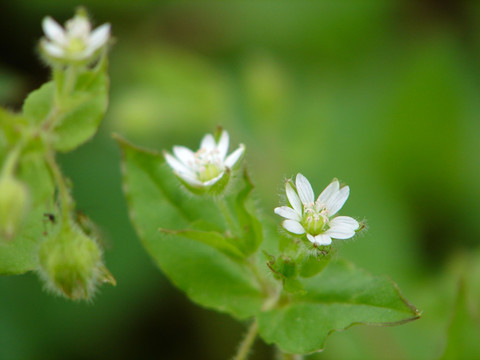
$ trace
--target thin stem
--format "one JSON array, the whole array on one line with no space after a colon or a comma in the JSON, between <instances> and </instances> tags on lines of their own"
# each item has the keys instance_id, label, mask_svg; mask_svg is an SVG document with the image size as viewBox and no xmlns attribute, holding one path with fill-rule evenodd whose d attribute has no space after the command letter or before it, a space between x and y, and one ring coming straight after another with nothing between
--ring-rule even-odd
<instances>
[{"instance_id":1,"label":"thin stem","mask_svg":"<svg viewBox=\"0 0 480 360\"><path fill-rule=\"evenodd\" d=\"M238 230L238 226L232 215L232 214L226 200L224 196L220 196L216 198L216 202L224 218L228 225L228 226L232 232L236 232Z\"/></svg>"},{"instance_id":2,"label":"thin stem","mask_svg":"<svg viewBox=\"0 0 480 360\"><path fill-rule=\"evenodd\" d=\"M67 221L70 217L70 211L73 207L73 204L67 185L59 167L54 158L54 153L51 151L47 153L46 159L48 164L58 187L61 205L62 215L62 220Z\"/></svg>"},{"instance_id":3,"label":"thin stem","mask_svg":"<svg viewBox=\"0 0 480 360\"><path fill-rule=\"evenodd\" d=\"M236 354L232 360L246 360L248 356L256 338L258 331L258 325L256 319L251 325L249 328L247 333L242 341Z\"/></svg>"},{"instance_id":4,"label":"thin stem","mask_svg":"<svg viewBox=\"0 0 480 360\"><path fill-rule=\"evenodd\" d=\"M23 143L19 143L8 155L8 156L4 163L2 170L2 176L11 176L13 173L18 162L19 157L23 146Z\"/></svg>"}]
</instances>

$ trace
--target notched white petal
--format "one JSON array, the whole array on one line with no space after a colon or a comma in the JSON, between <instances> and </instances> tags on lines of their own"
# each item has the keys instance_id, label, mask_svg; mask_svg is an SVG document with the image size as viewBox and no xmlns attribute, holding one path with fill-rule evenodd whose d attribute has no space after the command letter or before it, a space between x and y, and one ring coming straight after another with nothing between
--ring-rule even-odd
<instances>
[{"instance_id":1,"label":"notched white petal","mask_svg":"<svg viewBox=\"0 0 480 360\"><path fill-rule=\"evenodd\" d=\"M285 220L284 222L283 220L282 226L288 231L294 234L296 234L300 235L305 233L305 231L301 224L297 221L293 220Z\"/></svg>"},{"instance_id":2,"label":"notched white petal","mask_svg":"<svg viewBox=\"0 0 480 360\"><path fill-rule=\"evenodd\" d=\"M315 237L310 234L307 233L306 235L308 240L312 243L315 243Z\"/></svg>"},{"instance_id":3,"label":"notched white petal","mask_svg":"<svg viewBox=\"0 0 480 360\"><path fill-rule=\"evenodd\" d=\"M222 162L225 158L228 150L229 144L229 136L227 132L228 131L223 130L221 134L218 142L217 149L219 153L219 155L222 160Z\"/></svg>"},{"instance_id":4,"label":"notched white petal","mask_svg":"<svg viewBox=\"0 0 480 360\"><path fill-rule=\"evenodd\" d=\"M195 187L202 187L205 185L200 181L195 177L195 176L188 173L178 172L179 171L174 171L175 174L182 179L187 183L192 186Z\"/></svg>"},{"instance_id":5,"label":"notched white petal","mask_svg":"<svg viewBox=\"0 0 480 360\"><path fill-rule=\"evenodd\" d=\"M89 41L89 45L92 49L96 50L105 45L109 38L110 34L110 24L107 23L102 25L97 28L91 33Z\"/></svg>"},{"instance_id":6,"label":"notched white petal","mask_svg":"<svg viewBox=\"0 0 480 360\"><path fill-rule=\"evenodd\" d=\"M181 173L189 174L190 176L195 177L191 170L188 168L177 159L169 153L165 153L164 155L167 162L174 171Z\"/></svg>"},{"instance_id":7,"label":"notched white petal","mask_svg":"<svg viewBox=\"0 0 480 360\"><path fill-rule=\"evenodd\" d=\"M64 45L67 43L67 39L63 28L52 18L48 16L43 19L42 24L43 29L45 34L47 38L62 45Z\"/></svg>"},{"instance_id":8,"label":"notched white petal","mask_svg":"<svg viewBox=\"0 0 480 360\"><path fill-rule=\"evenodd\" d=\"M339 184L338 180L334 179L322 192L317 199L317 203L318 202L325 205L332 196L333 195L339 190Z\"/></svg>"},{"instance_id":9,"label":"notched white petal","mask_svg":"<svg viewBox=\"0 0 480 360\"><path fill-rule=\"evenodd\" d=\"M65 54L64 50L60 47L52 43L47 41L43 41L41 44L41 45L46 53L47 51L47 54L53 57L63 57Z\"/></svg>"},{"instance_id":10,"label":"notched white petal","mask_svg":"<svg viewBox=\"0 0 480 360\"><path fill-rule=\"evenodd\" d=\"M214 150L216 148L216 144L213 135L209 134L206 134L203 138L201 142L200 149L204 149L210 151Z\"/></svg>"},{"instance_id":11,"label":"notched white petal","mask_svg":"<svg viewBox=\"0 0 480 360\"><path fill-rule=\"evenodd\" d=\"M316 236L314 241L317 245L326 246L331 244L332 242L332 240L330 236L326 234L320 234Z\"/></svg>"},{"instance_id":12,"label":"notched white petal","mask_svg":"<svg viewBox=\"0 0 480 360\"><path fill-rule=\"evenodd\" d=\"M174 146L173 149L174 154L178 159L182 163L186 166L188 167L192 167L195 161L195 155L192 150L189 149L183 146Z\"/></svg>"},{"instance_id":13,"label":"notched white petal","mask_svg":"<svg viewBox=\"0 0 480 360\"><path fill-rule=\"evenodd\" d=\"M274 212L278 215L283 217L287 219L299 221L301 220L301 216L293 209L287 206L282 206L274 209Z\"/></svg>"},{"instance_id":14,"label":"notched white petal","mask_svg":"<svg viewBox=\"0 0 480 360\"><path fill-rule=\"evenodd\" d=\"M305 204L309 204L314 202L314 193L310 183L307 179L306 177L299 173L296 177L296 185L298 194L302 203Z\"/></svg>"},{"instance_id":15,"label":"notched white petal","mask_svg":"<svg viewBox=\"0 0 480 360\"><path fill-rule=\"evenodd\" d=\"M336 225L347 226L353 229L353 230L357 230L360 226L358 222L358 221L351 217L347 216L338 216L334 218L330 221L330 223L331 227Z\"/></svg>"},{"instance_id":16,"label":"notched white petal","mask_svg":"<svg viewBox=\"0 0 480 360\"><path fill-rule=\"evenodd\" d=\"M226 167L231 168L233 168L242 156L245 150L245 146L242 144L241 143L238 149L237 149L231 154L226 158L224 163Z\"/></svg>"},{"instance_id":17,"label":"notched white petal","mask_svg":"<svg viewBox=\"0 0 480 360\"><path fill-rule=\"evenodd\" d=\"M355 231L359 228L358 222L354 219L350 217L346 216L342 216L334 218L330 222L330 228L325 232L330 236L336 239L347 239L352 237L355 235Z\"/></svg>"},{"instance_id":18,"label":"notched white petal","mask_svg":"<svg viewBox=\"0 0 480 360\"><path fill-rule=\"evenodd\" d=\"M348 186L346 186L342 188L329 199L327 204L326 205L328 213L328 216L332 216L334 215L342 208L349 196L349 192L350 190Z\"/></svg>"},{"instance_id":19,"label":"notched white petal","mask_svg":"<svg viewBox=\"0 0 480 360\"><path fill-rule=\"evenodd\" d=\"M289 181L286 184L286 192L287 198L289 202L292 207L299 215L303 215L303 207L299 197L297 193L293 188Z\"/></svg>"}]
</instances>

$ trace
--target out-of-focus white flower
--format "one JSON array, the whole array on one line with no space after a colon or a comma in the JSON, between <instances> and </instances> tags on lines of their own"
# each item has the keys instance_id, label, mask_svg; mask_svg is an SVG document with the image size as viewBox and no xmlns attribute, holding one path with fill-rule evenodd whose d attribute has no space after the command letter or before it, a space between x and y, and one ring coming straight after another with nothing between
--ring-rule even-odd
<instances>
[{"instance_id":1,"label":"out-of-focus white flower","mask_svg":"<svg viewBox=\"0 0 480 360\"><path fill-rule=\"evenodd\" d=\"M201 142L199 150L195 152L183 146L174 146L173 149L174 156L165 152L165 159L176 175L188 185L197 189L208 189L221 181L239 161L244 153L245 149L243 143L234 152L227 156L229 144L229 134L223 129L217 142L212 134L208 134L204 136Z\"/></svg>"},{"instance_id":2,"label":"out-of-focus white flower","mask_svg":"<svg viewBox=\"0 0 480 360\"><path fill-rule=\"evenodd\" d=\"M355 236L355 231L359 229L359 223L353 218L346 216L333 217L342 207L348 198L349 194L349 186L340 187L338 180L333 180L319 196L315 201L314 197L314 193L310 183L300 172L296 177L295 186L291 180L286 182L286 193L290 206L283 206L275 208L274 212L287 220L283 221L282 226L291 233L299 235L306 234L308 240L317 245L330 245L333 239L347 239Z\"/></svg>"},{"instance_id":3,"label":"out-of-focus white flower","mask_svg":"<svg viewBox=\"0 0 480 360\"><path fill-rule=\"evenodd\" d=\"M91 60L94 54L100 49L105 46L109 39L110 35L110 24L104 24L92 31L90 22L84 11L79 11L74 17L65 23L65 28L62 28L55 20L50 17L44 17L42 25L45 35L40 44L41 48L48 57L58 60L78 62Z\"/></svg>"}]
</instances>

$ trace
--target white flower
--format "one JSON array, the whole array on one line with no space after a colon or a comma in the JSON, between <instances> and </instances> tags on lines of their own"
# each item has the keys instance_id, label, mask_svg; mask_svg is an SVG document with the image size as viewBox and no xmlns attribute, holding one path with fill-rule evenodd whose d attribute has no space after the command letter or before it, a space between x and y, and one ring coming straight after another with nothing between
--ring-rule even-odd
<instances>
[{"instance_id":1,"label":"white flower","mask_svg":"<svg viewBox=\"0 0 480 360\"><path fill-rule=\"evenodd\" d=\"M91 25L87 17L83 12L79 12L71 19L65 23L65 28L62 28L55 20L50 17L43 18L42 26L46 37L41 42L41 49L49 56L56 59L68 61L80 61L89 60L96 51L105 46L110 36L110 24L104 24L91 32Z\"/></svg>"},{"instance_id":2,"label":"white flower","mask_svg":"<svg viewBox=\"0 0 480 360\"><path fill-rule=\"evenodd\" d=\"M330 245L333 239L347 239L354 236L359 227L359 223L353 218L346 216L341 216L333 217L342 207L346 201L349 195L349 187L347 186L340 188L338 180L333 180L318 197L315 202L314 193L310 183L300 172L296 177L295 188L292 185L291 179L286 184L286 194L291 207L287 206L278 207L274 209L275 213L285 218L282 225L285 229L291 233L299 235L306 234L308 240L317 245Z\"/></svg>"},{"instance_id":3,"label":"white flower","mask_svg":"<svg viewBox=\"0 0 480 360\"><path fill-rule=\"evenodd\" d=\"M165 152L165 159L176 175L182 179L186 184L198 189L211 187L222 179L226 173L234 167L243 155L245 148L243 144L240 144L239 148L228 156L227 155L229 144L229 135L224 129L219 137L218 144L215 140L213 135L209 134L205 135L202 140L200 145L200 149L196 152L182 146L174 146L173 149L174 156Z\"/></svg>"}]
</instances>

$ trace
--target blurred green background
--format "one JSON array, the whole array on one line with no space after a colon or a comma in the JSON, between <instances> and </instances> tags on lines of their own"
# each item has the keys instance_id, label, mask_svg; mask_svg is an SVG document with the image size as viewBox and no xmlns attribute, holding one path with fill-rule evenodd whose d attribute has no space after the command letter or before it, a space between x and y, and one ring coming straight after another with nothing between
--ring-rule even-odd
<instances>
[{"instance_id":1,"label":"blurred green background","mask_svg":"<svg viewBox=\"0 0 480 360\"><path fill-rule=\"evenodd\" d=\"M247 161L257 188L257 197L267 216L278 203L284 178L303 172L319 192L334 176L351 186L351 196L342 213L367 220L368 232L342 245L339 253L375 274L389 274L399 285L406 297L424 312L422 319L399 327L388 328L357 326L329 337L326 350L307 359L437 359L480 359L480 120L480 2L462 0L399 1L393 0L356 2L312 1L165 2L144 0L100 1L83 1L97 25L110 21L116 41L110 52L111 104L98 134L91 142L72 153L60 156L62 168L73 181L78 208L97 222L104 236L106 264L119 282L117 287L103 286L92 303L74 303L46 294L35 274L0 278L0 359L227 359L231 357L246 327L224 315L197 307L167 281L142 248L129 222L120 182L119 152L110 134L114 131L141 145L161 150L181 143L196 149L203 134L221 124L230 132L233 148L241 141L248 147ZM25 95L47 80L49 73L36 54L36 45L42 34L41 19L49 14L62 23L73 15L77 1L16 0L0 2L0 105L19 110ZM274 350L258 340L251 360L274 359Z\"/></svg>"}]
</instances>

